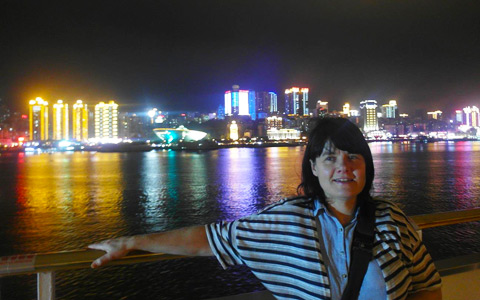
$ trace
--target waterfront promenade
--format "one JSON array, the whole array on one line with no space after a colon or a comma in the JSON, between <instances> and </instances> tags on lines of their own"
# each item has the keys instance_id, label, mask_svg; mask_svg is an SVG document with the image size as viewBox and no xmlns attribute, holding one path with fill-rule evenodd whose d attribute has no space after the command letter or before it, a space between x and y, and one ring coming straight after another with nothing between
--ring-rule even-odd
<instances>
[{"instance_id":1,"label":"waterfront promenade","mask_svg":"<svg viewBox=\"0 0 480 300\"><path fill-rule=\"evenodd\" d=\"M232 220L251 213L285 196L294 195L299 181L300 163L304 147L269 147L265 148L233 148L204 151L92 152L13 153L0 156L2 189L0 195L0 239L0 257L23 253L40 253L82 249L93 241L120 235L145 233L191 225L208 223L223 219ZM480 142L451 142L426 143L370 143L377 172L373 191L374 196L398 202L409 215L479 208ZM150 295L158 295L158 299L205 299L258 290L262 288L249 273L241 268L223 271L215 260L210 258L194 259L113 267L103 270L60 271L57 275L57 294L59 299L141 299ZM424 230L424 239L435 261L478 252L480 248L480 227L478 222ZM2 299L30 299L36 296L36 280L35 276L6 277L0 280Z\"/></svg>"}]
</instances>

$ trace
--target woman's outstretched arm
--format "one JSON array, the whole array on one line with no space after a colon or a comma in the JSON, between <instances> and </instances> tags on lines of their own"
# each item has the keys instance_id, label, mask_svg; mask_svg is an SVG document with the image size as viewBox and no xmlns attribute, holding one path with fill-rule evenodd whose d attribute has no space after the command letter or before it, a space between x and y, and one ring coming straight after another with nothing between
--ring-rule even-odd
<instances>
[{"instance_id":1,"label":"woman's outstretched arm","mask_svg":"<svg viewBox=\"0 0 480 300\"><path fill-rule=\"evenodd\" d=\"M102 266L111 261L123 257L133 250L140 250L157 253L165 253L178 255L197 256L212 256L213 254L210 248L206 234L204 225L200 226L187 227L171 231L142 235L116 238L89 245L87 248L105 251L107 253L94 261L91 265L92 269Z\"/></svg>"}]
</instances>

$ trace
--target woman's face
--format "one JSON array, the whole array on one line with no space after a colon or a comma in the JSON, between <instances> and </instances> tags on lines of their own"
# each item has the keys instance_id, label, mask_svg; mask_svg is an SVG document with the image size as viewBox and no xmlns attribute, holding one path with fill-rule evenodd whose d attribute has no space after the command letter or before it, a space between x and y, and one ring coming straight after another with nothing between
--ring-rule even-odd
<instances>
[{"instance_id":1,"label":"woman's face","mask_svg":"<svg viewBox=\"0 0 480 300\"><path fill-rule=\"evenodd\" d=\"M327 141L321 155L311 162L312 173L318 178L320 185L324 192L328 202L335 201L355 201L358 194L360 194L364 187L366 182L366 167L364 157L359 154L348 153L335 147L332 142Z\"/></svg>"}]
</instances>

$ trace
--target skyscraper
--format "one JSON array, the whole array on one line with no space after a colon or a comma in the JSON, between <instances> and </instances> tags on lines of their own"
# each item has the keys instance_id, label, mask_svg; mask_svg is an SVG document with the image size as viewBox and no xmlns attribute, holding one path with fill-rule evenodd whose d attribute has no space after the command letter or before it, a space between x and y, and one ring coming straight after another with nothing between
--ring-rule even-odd
<instances>
[{"instance_id":1,"label":"skyscraper","mask_svg":"<svg viewBox=\"0 0 480 300\"><path fill-rule=\"evenodd\" d=\"M273 92L268 92L262 91L260 92L256 92L255 95L255 107L256 105L257 118L264 119L269 115L278 113L277 98L277 94Z\"/></svg>"},{"instance_id":2,"label":"skyscraper","mask_svg":"<svg viewBox=\"0 0 480 300\"><path fill-rule=\"evenodd\" d=\"M237 85L233 85L231 90L226 91L224 96L225 110L225 114L226 116L233 115L238 115L239 113L239 86Z\"/></svg>"},{"instance_id":3,"label":"skyscraper","mask_svg":"<svg viewBox=\"0 0 480 300\"><path fill-rule=\"evenodd\" d=\"M467 108L466 106L463 110L465 114L465 125L474 127L478 127L480 126L479 117L479 108L475 106L470 107L469 105Z\"/></svg>"},{"instance_id":4,"label":"skyscraper","mask_svg":"<svg viewBox=\"0 0 480 300\"><path fill-rule=\"evenodd\" d=\"M463 124L463 119L464 121L463 115L463 111L461 110L455 110L455 119L456 123L461 124Z\"/></svg>"},{"instance_id":5,"label":"skyscraper","mask_svg":"<svg viewBox=\"0 0 480 300\"><path fill-rule=\"evenodd\" d=\"M225 116L233 115L235 116L239 115L243 115L255 117L256 116L251 113L255 111L255 91L249 90L240 90L238 85L233 85L232 90L226 91L224 95L225 111Z\"/></svg>"},{"instance_id":6,"label":"skyscraper","mask_svg":"<svg viewBox=\"0 0 480 300\"><path fill-rule=\"evenodd\" d=\"M388 104L386 104L382 105L381 110L383 119L384 118L393 118L393 119L397 118L398 114L398 111L397 104L396 100L390 100Z\"/></svg>"},{"instance_id":7,"label":"skyscraper","mask_svg":"<svg viewBox=\"0 0 480 300\"><path fill-rule=\"evenodd\" d=\"M249 91L247 90L239 90L238 93L239 97L237 98L239 99L238 103L238 115L249 115Z\"/></svg>"},{"instance_id":8,"label":"skyscraper","mask_svg":"<svg viewBox=\"0 0 480 300\"><path fill-rule=\"evenodd\" d=\"M30 140L40 141L41 140L49 140L49 133L48 102L39 97L34 100L29 100L29 136Z\"/></svg>"},{"instance_id":9,"label":"skyscraper","mask_svg":"<svg viewBox=\"0 0 480 300\"><path fill-rule=\"evenodd\" d=\"M232 105L233 98L232 97L232 91L226 91L224 95L224 110L225 116L228 116L233 114Z\"/></svg>"},{"instance_id":10,"label":"skyscraper","mask_svg":"<svg viewBox=\"0 0 480 300\"><path fill-rule=\"evenodd\" d=\"M72 117L72 138L78 141L86 141L88 138L88 111L87 104L84 104L82 100L77 100L73 106Z\"/></svg>"},{"instance_id":11,"label":"skyscraper","mask_svg":"<svg viewBox=\"0 0 480 300\"><path fill-rule=\"evenodd\" d=\"M53 104L53 139L56 140L63 140L61 139L68 140L69 138L69 117L68 104L64 104L62 100L58 100L57 103Z\"/></svg>"},{"instance_id":12,"label":"skyscraper","mask_svg":"<svg viewBox=\"0 0 480 300\"><path fill-rule=\"evenodd\" d=\"M278 113L277 96L277 94L273 92L269 92L269 103L270 103L268 111L270 113Z\"/></svg>"},{"instance_id":13,"label":"skyscraper","mask_svg":"<svg viewBox=\"0 0 480 300\"><path fill-rule=\"evenodd\" d=\"M364 132L366 132L378 130L377 106L377 101L375 100L365 100L360 102L360 110L361 110L364 121Z\"/></svg>"},{"instance_id":14,"label":"skyscraper","mask_svg":"<svg viewBox=\"0 0 480 300\"><path fill-rule=\"evenodd\" d=\"M309 114L308 103L308 98L309 88L304 88L293 87L285 90L285 113L289 115L307 116Z\"/></svg>"},{"instance_id":15,"label":"skyscraper","mask_svg":"<svg viewBox=\"0 0 480 300\"><path fill-rule=\"evenodd\" d=\"M100 139L118 139L118 106L112 99L108 104L101 102L95 106L95 138Z\"/></svg>"},{"instance_id":16,"label":"skyscraper","mask_svg":"<svg viewBox=\"0 0 480 300\"><path fill-rule=\"evenodd\" d=\"M251 117L252 120L256 120L257 119L256 104L256 95L255 91L249 91L248 94L248 112Z\"/></svg>"}]
</instances>

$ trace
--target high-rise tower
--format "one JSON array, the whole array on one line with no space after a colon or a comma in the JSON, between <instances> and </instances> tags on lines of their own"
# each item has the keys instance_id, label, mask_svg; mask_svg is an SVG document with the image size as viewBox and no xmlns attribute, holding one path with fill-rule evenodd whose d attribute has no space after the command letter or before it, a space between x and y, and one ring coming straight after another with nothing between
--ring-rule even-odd
<instances>
[{"instance_id":1,"label":"high-rise tower","mask_svg":"<svg viewBox=\"0 0 480 300\"><path fill-rule=\"evenodd\" d=\"M307 116L309 114L308 103L308 98L309 88L303 88L294 87L285 90L285 113L289 115Z\"/></svg>"},{"instance_id":2,"label":"high-rise tower","mask_svg":"<svg viewBox=\"0 0 480 300\"><path fill-rule=\"evenodd\" d=\"M238 85L233 85L232 90L226 91L224 95L225 111L225 116L234 115L234 116L241 115L251 116L255 119L255 106L256 108L255 99L255 91L251 90L240 90Z\"/></svg>"},{"instance_id":3,"label":"high-rise tower","mask_svg":"<svg viewBox=\"0 0 480 300\"><path fill-rule=\"evenodd\" d=\"M277 98L277 94L273 92L269 92L269 107L268 112L271 113L278 113Z\"/></svg>"},{"instance_id":4,"label":"high-rise tower","mask_svg":"<svg viewBox=\"0 0 480 300\"><path fill-rule=\"evenodd\" d=\"M475 106L470 107L469 105L467 108L466 106L463 110L465 114L465 125L474 127L478 127L480 126L479 117L479 108Z\"/></svg>"},{"instance_id":5,"label":"high-rise tower","mask_svg":"<svg viewBox=\"0 0 480 300\"><path fill-rule=\"evenodd\" d=\"M41 140L48 140L49 137L48 102L39 97L34 100L29 100L29 136L30 140L40 141Z\"/></svg>"},{"instance_id":6,"label":"high-rise tower","mask_svg":"<svg viewBox=\"0 0 480 300\"><path fill-rule=\"evenodd\" d=\"M107 103L101 102L95 106L95 138L100 139L118 139L118 105L112 100Z\"/></svg>"},{"instance_id":7,"label":"high-rise tower","mask_svg":"<svg viewBox=\"0 0 480 300\"><path fill-rule=\"evenodd\" d=\"M69 138L69 119L68 104L64 104L62 100L58 100L57 103L53 104L53 139L56 140L63 140L61 139L68 140Z\"/></svg>"},{"instance_id":8,"label":"high-rise tower","mask_svg":"<svg viewBox=\"0 0 480 300\"><path fill-rule=\"evenodd\" d=\"M398 111L397 104L396 100L390 100L388 104L381 105L383 106L381 107L382 113L382 117L385 118L392 118L394 119L398 117Z\"/></svg>"},{"instance_id":9,"label":"high-rise tower","mask_svg":"<svg viewBox=\"0 0 480 300\"><path fill-rule=\"evenodd\" d=\"M88 111L87 104L84 104L82 100L77 100L73 106L72 117L72 138L78 141L86 141L88 138Z\"/></svg>"},{"instance_id":10,"label":"high-rise tower","mask_svg":"<svg viewBox=\"0 0 480 300\"><path fill-rule=\"evenodd\" d=\"M362 115L364 119L364 132L366 132L378 130L377 106L377 101L375 100L365 100L361 102L360 103L360 109L362 113Z\"/></svg>"}]
</instances>

